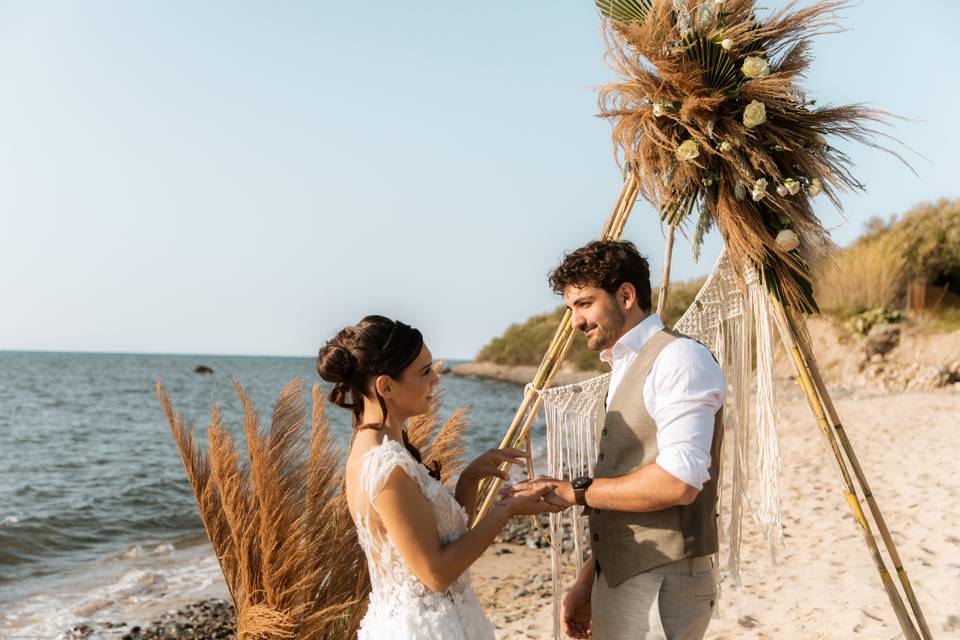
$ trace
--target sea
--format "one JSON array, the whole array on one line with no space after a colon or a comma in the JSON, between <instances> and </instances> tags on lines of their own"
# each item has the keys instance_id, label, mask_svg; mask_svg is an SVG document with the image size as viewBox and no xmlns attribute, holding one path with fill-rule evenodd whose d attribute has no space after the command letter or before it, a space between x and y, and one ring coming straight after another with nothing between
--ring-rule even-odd
<instances>
[{"instance_id":1,"label":"sea","mask_svg":"<svg viewBox=\"0 0 960 640\"><path fill-rule=\"evenodd\" d=\"M240 435L240 408L233 381L240 383L250 394L267 422L276 395L287 382L299 378L309 399L310 386L319 381L312 358L34 352L0 352L0 639L60 638L75 625L108 622L146 623L161 613L202 598L226 595L225 587L196 510L194 498L155 391L158 380L168 391L176 408L196 427L197 438L204 443L211 405L219 405L227 425ZM469 406L469 423L464 442L467 460L499 443L521 399L522 389L513 384L443 375L443 419L460 406ZM346 448L351 430L348 412L335 406L327 410L339 445ZM195 373L200 366L212 369L212 373Z\"/></svg>"}]
</instances>

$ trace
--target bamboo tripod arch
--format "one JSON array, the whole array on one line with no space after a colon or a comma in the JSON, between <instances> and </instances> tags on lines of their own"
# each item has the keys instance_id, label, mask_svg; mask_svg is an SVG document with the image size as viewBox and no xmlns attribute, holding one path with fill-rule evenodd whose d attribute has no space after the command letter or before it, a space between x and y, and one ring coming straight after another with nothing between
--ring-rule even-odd
<instances>
[{"instance_id":1,"label":"bamboo tripod arch","mask_svg":"<svg viewBox=\"0 0 960 640\"><path fill-rule=\"evenodd\" d=\"M843 491L853 515L862 533L869 552L906 640L931 640L932 636L885 520L827 390L809 346L801 340L795 322L775 296L770 293L769 297L772 314L783 345L793 365L801 391L834 456L843 484ZM563 316L531 384L525 390L522 401L499 447L518 447L523 443L527 450L531 449L531 430L542 403L537 392L550 386L561 362L569 350L575 336L569 308ZM628 171L620 196L599 237L605 240L619 240L638 195L638 181L633 171ZM675 226L671 224L667 232L665 257L657 312L661 313L669 289L670 269ZM480 504L474 521L483 517L491 507L503 482L498 477L480 486ZM910 608L909 612L883 557L872 527L861 504L861 491ZM504 463L500 469L509 470L511 463ZM528 474L533 475L532 467L528 465Z\"/></svg>"}]
</instances>

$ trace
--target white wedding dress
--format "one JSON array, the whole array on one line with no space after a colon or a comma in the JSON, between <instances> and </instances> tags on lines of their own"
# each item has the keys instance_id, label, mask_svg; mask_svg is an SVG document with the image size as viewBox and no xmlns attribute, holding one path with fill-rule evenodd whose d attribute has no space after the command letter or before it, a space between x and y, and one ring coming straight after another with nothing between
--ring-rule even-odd
<instances>
[{"instance_id":1,"label":"white wedding dress","mask_svg":"<svg viewBox=\"0 0 960 640\"><path fill-rule=\"evenodd\" d=\"M432 506L441 545L449 544L467 531L468 515L448 489L430 475L427 469L415 460L402 444L385 437L383 442L363 455L360 478L360 492L355 519L360 543L366 555L372 586L367 612L361 623L357 640L489 640L494 638L494 631L470 585L469 572L465 572L443 592L432 592L412 573L380 524L373 502L393 469L399 467L416 482Z\"/></svg>"}]
</instances>

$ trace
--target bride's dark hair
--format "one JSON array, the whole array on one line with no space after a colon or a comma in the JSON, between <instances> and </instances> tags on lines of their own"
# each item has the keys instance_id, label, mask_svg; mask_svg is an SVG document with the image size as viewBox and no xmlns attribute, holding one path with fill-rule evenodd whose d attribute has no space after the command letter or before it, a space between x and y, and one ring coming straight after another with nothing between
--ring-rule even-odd
<instances>
[{"instance_id":1,"label":"bride's dark hair","mask_svg":"<svg viewBox=\"0 0 960 640\"><path fill-rule=\"evenodd\" d=\"M341 407L352 410L354 427L360 427L364 405L363 396L370 394L375 396L380 406L385 423L387 415L387 404L371 382L380 374L399 379L403 372L418 356L423 345L423 338L420 331L406 324L378 315L369 315L356 324L345 327L320 348L317 360L317 369L321 379L334 384L328 396L329 401ZM418 462L423 463L421 452L409 441L405 429L403 435L403 444ZM440 476L439 464L435 462L430 474L439 480Z\"/></svg>"}]
</instances>

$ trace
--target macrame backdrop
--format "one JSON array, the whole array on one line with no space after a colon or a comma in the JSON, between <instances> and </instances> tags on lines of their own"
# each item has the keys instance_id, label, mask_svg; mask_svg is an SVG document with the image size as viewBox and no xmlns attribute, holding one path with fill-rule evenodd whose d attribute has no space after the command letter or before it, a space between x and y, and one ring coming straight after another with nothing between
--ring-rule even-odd
<instances>
[{"instance_id":1,"label":"macrame backdrop","mask_svg":"<svg viewBox=\"0 0 960 640\"><path fill-rule=\"evenodd\" d=\"M768 297L755 272L748 272L745 279L738 279L730 260L725 250L718 259L711 274L686 312L673 328L707 346L722 366L728 385L728 394L724 409L724 420L730 432L724 440L724 458L732 443L732 476L729 496L720 494L721 512L730 514L727 523L721 518L721 536L727 547L727 568L733 580L739 583L740 544L744 511L749 510L765 534L772 559L783 539L779 498L781 460L776 429L777 412L773 384L773 337ZM611 374L604 374L579 383L540 390L546 424L547 474L553 477L568 478L592 474L596 454L595 425L604 407ZM555 637L560 638L559 615L564 563L563 528L569 527L573 542L572 564L575 572L585 559L587 519L580 506L550 517ZM750 481L754 471L758 480L755 504L750 497Z\"/></svg>"},{"instance_id":2,"label":"macrame backdrop","mask_svg":"<svg viewBox=\"0 0 960 640\"><path fill-rule=\"evenodd\" d=\"M546 443L547 475L557 478L573 478L583 475L592 476L596 455L595 426L604 407L604 403L611 375L607 373L575 384L549 388L538 392L542 400L547 430ZM549 535L550 539L554 622L554 638L560 638L560 601L563 590L563 542L564 524L569 527L573 545L572 561L575 573L585 560L587 532L587 520L582 507L576 506L564 512L550 514Z\"/></svg>"}]
</instances>

